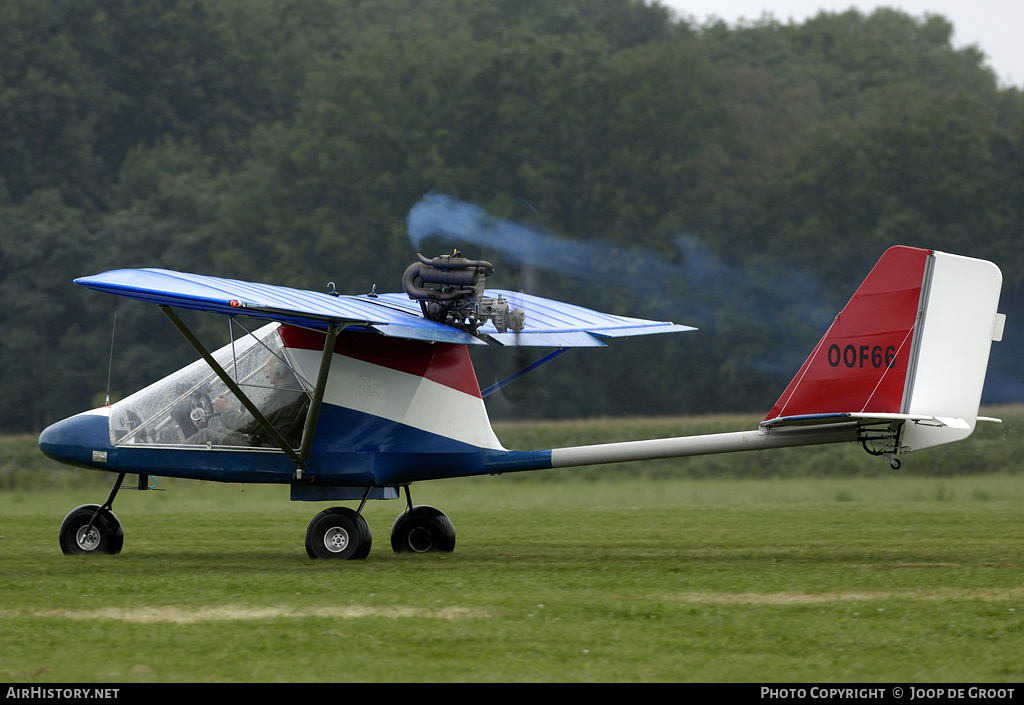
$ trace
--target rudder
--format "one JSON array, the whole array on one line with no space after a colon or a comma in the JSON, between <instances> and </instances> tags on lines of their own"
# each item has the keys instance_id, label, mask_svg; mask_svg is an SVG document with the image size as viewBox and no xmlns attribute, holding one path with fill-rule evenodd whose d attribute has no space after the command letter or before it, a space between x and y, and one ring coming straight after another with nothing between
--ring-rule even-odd
<instances>
[{"instance_id":1,"label":"rudder","mask_svg":"<svg viewBox=\"0 0 1024 705\"><path fill-rule=\"evenodd\" d=\"M923 303L912 359L912 368L904 398L904 413L911 415L930 415L942 419L961 420L967 425L951 423L941 428L918 423L906 425L902 439L902 446L906 452L963 439L971 434L976 424L992 343L1002 339L1006 316L997 312L1002 280L1000 269L991 262L933 251L922 296Z\"/></svg>"}]
</instances>

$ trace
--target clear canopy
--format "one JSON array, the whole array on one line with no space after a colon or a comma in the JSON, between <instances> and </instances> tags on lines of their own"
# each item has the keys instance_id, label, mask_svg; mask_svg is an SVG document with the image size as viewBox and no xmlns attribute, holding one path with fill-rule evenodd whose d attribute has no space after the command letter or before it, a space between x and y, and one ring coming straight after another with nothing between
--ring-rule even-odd
<instances>
[{"instance_id":1,"label":"clear canopy","mask_svg":"<svg viewBox=\"0 0 1024 705\"><path fill-rule=\"evenodd\" d=\"M134 445L138 444L249 447L277 447L268 433L229 391L223 381L204 360L199 360L113 405L110 414L111 443L115 445ZM282 343L278 324L274 323L242 336L213 353L213 357L266 418L294 447L298 447L309 401L310 385L297 374Z\"/></svg>"}]
</instances>

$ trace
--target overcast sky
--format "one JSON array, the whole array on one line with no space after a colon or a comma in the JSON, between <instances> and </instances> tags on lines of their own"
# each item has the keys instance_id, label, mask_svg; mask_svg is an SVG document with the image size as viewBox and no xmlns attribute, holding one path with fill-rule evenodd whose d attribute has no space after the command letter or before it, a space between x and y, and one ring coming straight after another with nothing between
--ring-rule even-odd
<instances>
[{"instance_id":1,"label":"overcast sky","mask_svg":"<svg viewBox=\"0 0 1024 705\"><path fill-rule=\"evenodd\" d=\"M662 4L682 15L687 15L702 23L712 14L733 25L739 19L758 20L767 12L781 22L795 21L799 23L823 10L831 12L840 12L854 7L867 15L877 7L892 7L919 18L929 13L945 16L954 26L953 44L957 48L975 44L985 53L988 65L994 70L1001 86L1024 86L1024 0L895 0L891 2L875 2L859 0L661 0Z\"/></svg>"}]
</instances>

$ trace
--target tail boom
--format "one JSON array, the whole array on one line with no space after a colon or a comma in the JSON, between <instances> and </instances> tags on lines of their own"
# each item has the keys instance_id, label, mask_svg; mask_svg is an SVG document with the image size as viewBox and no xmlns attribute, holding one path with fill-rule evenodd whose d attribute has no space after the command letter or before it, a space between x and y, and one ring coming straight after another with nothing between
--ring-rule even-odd
<instances>
[{"instance_id":1,"label":"tail boom","mask_svg":"<svg viewBox=\"0 0 1024 705\"><path fill-rule=\"evenodd\" d=\"M539 451L487 451L484 472L488 474L498 474L546 469L706 455L812 445L851 442L858 440L858 423L843 418L836 423L802 427L773 428L763 427L756 430L726 433L646 440L561 448Z\"/></svg>"},{"instance_id":2,"label":"tail boom","mask_svg":"<svg viewBox=\"0 0 1024 705\"><path fill-rule=\"evenodd\" d=\"M552 451L551 462L553 467L563 467L716 454L857 441L857 423L842 422L810 427L793 427L724 433L556 449Z\"/></svg>"}]
</instances>

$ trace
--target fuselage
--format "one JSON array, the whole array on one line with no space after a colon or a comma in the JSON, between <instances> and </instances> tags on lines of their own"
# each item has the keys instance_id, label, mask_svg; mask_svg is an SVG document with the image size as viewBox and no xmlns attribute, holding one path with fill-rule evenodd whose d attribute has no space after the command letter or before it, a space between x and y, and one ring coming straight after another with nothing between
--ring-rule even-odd
<instances>
[{"instance_id":1,"label":"fuselage","mask_svg":"<svg viewBox=\"0 0 1024 705\"><path fill-rule=\"evenodd\" d=\"M48 427L40 436L40 447L47 456L75 466L111 471L226 482L297 484L309 486L394 487L418 480L488 474L500 467L520 470L550 467L550 452L506 452L492 430L466 345L390 338L373 333L354 331L339 335L332 354L321 410L300 480L296 480L296 463L281 448L239 440L219 440L210 431L225 414L212 413L198 401L214 399L223 388L213 371L202 360L113 405L80 414ZM275 393L260 374L271 354L287 364L305 395L315 386L326 337L322 333L273 323L213 354L255 398ZM196 422L189 419L197 414L205 417Z\"/></svg>"}]
</instances>

